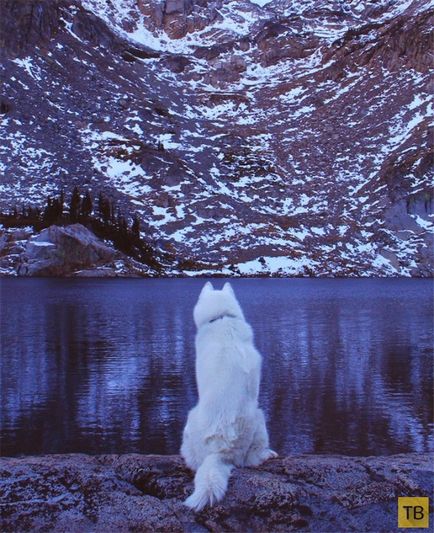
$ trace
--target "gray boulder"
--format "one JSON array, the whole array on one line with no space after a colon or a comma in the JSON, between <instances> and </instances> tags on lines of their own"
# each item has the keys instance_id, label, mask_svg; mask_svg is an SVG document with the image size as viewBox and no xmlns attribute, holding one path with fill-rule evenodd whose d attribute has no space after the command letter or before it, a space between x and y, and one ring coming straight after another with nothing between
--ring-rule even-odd
<instances>
[{"instance_id":1,"label":"gray boulder","mask_svg":"<svg viewBox=\"0 0 434 533\"><path fill-rule=\"evenodd\" d=\"M20 263L17 271L18 275L29 276L64 276L71 275L77 270L93 267L111 260L115 257L115 250L107 246L89 230L80 223L62 227L53 225L46 229L42 230L39 234L28 241L25 250L20 259Z\"/></svg>"}]
</instances>

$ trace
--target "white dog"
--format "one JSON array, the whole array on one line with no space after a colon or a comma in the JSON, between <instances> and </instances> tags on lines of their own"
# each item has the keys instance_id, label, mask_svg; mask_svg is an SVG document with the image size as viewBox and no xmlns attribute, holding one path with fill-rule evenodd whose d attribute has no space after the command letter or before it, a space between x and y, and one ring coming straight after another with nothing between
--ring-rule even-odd
<instances>
[{"instance_id":1,"label":"white dog","mask_svg":"<svg viewBox=\"0 0 434 533\"><path fill-rule=\"evenodd\" d=\"M261 357L253 343L253 334L251 328L245 320L241 308L229 283L225 283L223 290L215 290L208 281L202 290L194 310L194 320L197 328L196 341L196 376L199 399L198 403L189 413L183 436L181 453L188 466L196 472L194 493L184 502L189 508L199 510L222 499L226 491L231 470L235 466L256 466L277 454L269 448L269 441L263 413L258 407L258 397L261 367Z\"/></svg>"}]
</instances>

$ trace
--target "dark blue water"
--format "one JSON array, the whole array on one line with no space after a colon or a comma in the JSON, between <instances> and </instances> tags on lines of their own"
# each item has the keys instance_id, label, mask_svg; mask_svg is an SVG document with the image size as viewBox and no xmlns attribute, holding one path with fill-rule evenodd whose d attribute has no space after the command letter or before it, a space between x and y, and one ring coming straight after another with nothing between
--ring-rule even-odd
<instances>
[{"instance_id":1,"label":"dark blue water","mask_svg":"<svg viewBox=\"0 0 434 533\"><path fill-rule=\"evenodd\" d=\"M193 307L204 280L83 280L9 279L1 280L1 455L77 452L100 453L116 452L177 453L187 410L195 403ZM429 450L434 448L432 400L433 380L433 307L432 280L248 280L233 280L238 298L255 332L256 343L264 358L260 403L266 413L272 446L282 455L297 452L329 452L366 455Z\"/></svg>"}]
</instances>

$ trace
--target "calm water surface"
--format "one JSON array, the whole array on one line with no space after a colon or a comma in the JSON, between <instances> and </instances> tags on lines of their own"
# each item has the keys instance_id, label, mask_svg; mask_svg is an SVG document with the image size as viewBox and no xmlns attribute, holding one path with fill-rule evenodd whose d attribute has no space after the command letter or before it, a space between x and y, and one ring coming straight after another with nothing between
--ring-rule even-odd
<instances>
[{"instance_id":1,"label":"calm water surface","mask_svg":"<svg viewBox=\"0 0 434 533\"><path fill-rule=\"evenodd\" d=\"M1 280L1 455L77 452L100 453L116 452L177 453L187 412L195 403L193 306L205 280L85 280L9 279ZM272 446L282 455L297 452L325 452L372 455L434 450L432 401L433 377L433 284L431 280L249 280L233 280L237 295L255 334L256 343L264 358L260 403L266 413ZM214 281L219 288L224 281Z\"/></svg>"}]
</instances>

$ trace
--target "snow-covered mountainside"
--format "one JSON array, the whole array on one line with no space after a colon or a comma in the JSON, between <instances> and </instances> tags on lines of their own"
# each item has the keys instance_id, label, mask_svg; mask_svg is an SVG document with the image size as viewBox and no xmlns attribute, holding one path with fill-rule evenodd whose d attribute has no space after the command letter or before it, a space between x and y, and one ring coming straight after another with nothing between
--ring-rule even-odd
<instances>
[{"instance_id":1,"label":"snow-covered mountainside","mask_svg":"<svg viewBox=\"0 0 434 533\"><path fill-rule=\"evenodd\" d=\"M1 12L2 57L1 134L1 210L26 202L43 204L47 195L76 185L113 196L127 212L141 215L143 235L158 247L191 264L199 272L302 275L433 275L432 108L434 81L429 72L432 61L433 3L425 0L334 1L316 0L81 0L3 0Z\"/></svg>"}]
</instances>

